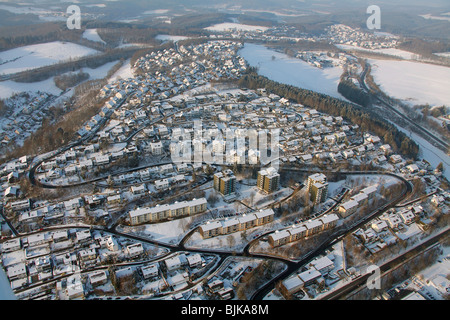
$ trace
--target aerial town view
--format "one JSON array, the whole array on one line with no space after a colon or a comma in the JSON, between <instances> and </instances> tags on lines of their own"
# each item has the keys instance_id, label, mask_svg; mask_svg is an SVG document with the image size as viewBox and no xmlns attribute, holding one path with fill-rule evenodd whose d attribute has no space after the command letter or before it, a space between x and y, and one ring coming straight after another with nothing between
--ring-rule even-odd
<instances>
[{"instance_id":1,"label":"aerial town view","mask_svg":"<svg viewBox=\"0 0 450 320\"><path fill-rule=\"evenodd\" d=\"M449 300L450 294L449 200L450 196L450 4L446 1L381 1L373 3L346 0L338 3L318 0L244 1L207 0L127 1L83 0L78 1L32 0L28 2L0 1L0 228L0 300L187 300L191 303L172 311L178 315L274 315L270 302L322 300ZM205 302L210 300L230 303L220 310ZM256 304L236 305L236 301L252 301Z\"/></svg>"}]
</instances>

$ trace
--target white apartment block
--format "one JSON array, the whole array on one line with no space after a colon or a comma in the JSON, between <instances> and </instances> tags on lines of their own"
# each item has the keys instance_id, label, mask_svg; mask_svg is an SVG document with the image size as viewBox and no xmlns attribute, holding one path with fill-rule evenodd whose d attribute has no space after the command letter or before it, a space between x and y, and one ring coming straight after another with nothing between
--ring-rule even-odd
<instances>
[{"instance_id":1,"label":"white apartment block","mask_svg":"<svg viewBox=\"0 0 450 320\"><path fill-rule=\"evenodd\" d=\"M173 218L197 214L206 211L207 207L207 200L203 198L188 201L176 202L172 204L157 205L156 207L146 208L140 208L130 211L129 214L131 225L135 225L143 223L160 221L169 218Z\"/></svg>"}]
</instances>

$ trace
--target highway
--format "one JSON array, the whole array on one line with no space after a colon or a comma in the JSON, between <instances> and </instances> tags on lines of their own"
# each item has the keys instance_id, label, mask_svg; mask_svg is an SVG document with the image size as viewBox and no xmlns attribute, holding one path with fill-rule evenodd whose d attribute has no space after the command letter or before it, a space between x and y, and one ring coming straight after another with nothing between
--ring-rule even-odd
<instances>
[{"instance_id":1,"label":"highway","mask_svg":"<svg viewBox=\"0 0 450 320\"><path fill-rule=\"evenodd\" d=\"M405 256L411 256L416 257L425 251L433 247L438 243L443 240L447 238L450 232L450 228L448 228L444 231L434 236L417 246L406 251L400 255L391 260L384 263L379 266L381 273L381 278L396 268L408 262L413 259ZM346 285L327 294L321 297L321 300L335 300L348 298L349 295L356 290L366 286L368 278L373 274L367 273L357 278Z\"/></svg>"},{"instance_id":2,"label":"highway","mask_svg":"<svg viewBox=\"0 0 450 320\"><path fill-rule=\"evenodd\" d=\"M359 82L363 89L372 97L372 101L376 101L396 114L404 120L415 128L425 139L433 142L442 149L446 152L449 148L449 143L441 138L435 134L426 129L422 126L416 123L408 117L382 99L376 94L373 93L367 86L365 82L365 78L368 70L367 64L360 76ZM390 118L386 120L391 120Z\"/></svg>"},{"instance_id":3,"label":"highway","mask_svg":"<svg viewBox=\"0 0 450 320\"><path fill-rule=\"evenodd\" d=\"M275 287L276 283L285 279L298 270L302 266L323 253L334 244L342 240L346 235L351 233L387 210L396 206L406 198L412 191L412 186L410 182L401 176L389 172L379 171L340 171L339 173L343 175L387 175L397 178L404 186L400 195L383 206L372 212L356 223L334 233L320 245L299 259L294 261L283 257L268 254L256 253L252 253L250 249L253 243L266 235L262 235L248 243L242 251L234 251L222 249L191 248L186 246L186 242L193 233L197 231L197 228L190 230L182 239L178 244L170 244L134 235L119 232L114 228L90 227L109 233L166 248L172 252L183 251L219 255L221 262L226 258L231 256L275 259L286 264L286 269L261 287L252 295L251 300L261 300ZM32 184L45 188L49 188L62 187L41 183L35 179L35 171L42 162L47 159L65 151L90 139L94 132L78 140L71 144L57 150L48 157L43 157L33 163L29 170L29 178ZM310 172L310 170L297 167L298 166L282 166L279 171L290 172ZM102 177L81 183L82 184L98 182L105 179L105 177ZM141 169L149 166L145 166L120 172L113 173L114 175ZM348 290L355 288L359 282L355 282L352 286L349 285ZM321 173L337 173L334 171L325 171ZM131 133L130 139L139 131ZM75 185L61 186L69 188ZM61 226L61 228L68 228L68 226ZM339 293L336 293L336 297L340 297ZM342 294L347 291L343 289ZM365 280L361 278L361 283Z\"/></svg>"},{"instance_id":4,"label":"highway","mask_svg":"<svg viewBox=\"0 0 450 320\"><path fill-rule=\"evenodd\" d=\"M325 241L315 249L309 252L299 260L294 261L290 259L274 255L261 253L252 253L250 250L253 243L267 235L263 234L249 242L242 251L238 251L222 249L192 248L186 246L186 241L197 231L197 227L192 229L186 233L179 243L175 244L170 244L135 235L116 231L115 227L107 228L94 226L90 227L85 227L73 226L77 228L88 228L110 233L120 237L124 237L165 248L173 252L192 252L218 255L222 262L226 258L230 256L260 258L277 260L286 264L286 269L257 290L250 299L253 300L262 300L267 293L274 288L277 282L286 278L301 267L325 251L325 250L339 241L346 235L352 232L390 208L394 207L406 197L412 190L412 185L404 178L391 173L375 171L366 172L360 171L340 172L345 175L356 174L363 174L368 175L372 174L381 175L390 175L396 177L403 183L404 187L401 194L387 204L376 210L368 215L360 221L340 231L333 234ZM45 228L44 230L66 229L71 227L69 226ZM294 167L288 168L284 167L283 170L291 170L300 171L301 169ZM37 231L32 233L25 234L27 235L43 231ZM211 269L210 273L215 271ZM221 265L218 264L217 268Z\"/></svg>"},{"instance_id":5,"label":"highway","mask_svg":"<svg viewBox=\"0 0 450 320\"><path fill-rule=\"evenodd\" d=\"M335 233L314 250L309 252L300 260L287 262L287 269L255 292L251 299L254 300L261 300L274 288L276 283L285 279L298 270L302 266L306 264L318 256L324 253L326 249L332 246L343 239L346 235L351 233L378 216L382 214L387 210L394 207L412 192L412 185L405 178L388 173L384 173L397 177L403 183L404 187L402 193L388 203L377 209L359 221L338 232ZM347 174L363 174L363 172L347 172ZM369 173L365 172L365 174L373 174L373 172ZM381 174L380 172L376 172L376 174Z\"/></svg>"}]
</instances>

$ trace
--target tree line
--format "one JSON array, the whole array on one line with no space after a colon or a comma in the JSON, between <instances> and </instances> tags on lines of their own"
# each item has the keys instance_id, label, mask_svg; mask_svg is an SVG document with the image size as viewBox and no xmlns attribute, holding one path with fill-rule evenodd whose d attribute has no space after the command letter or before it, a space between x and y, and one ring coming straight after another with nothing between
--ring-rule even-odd
<instances>
[{"instance_id":1,"label":"tree line","mask_svg":"<svg viewBox=\"0 0 450 320\"><path fill-rule=\"evenodd\" d=\"M0 99L0 117L4 116L6 113L8 109L8 108L3 99Z\"/></svg>"},{"instance_id":2,"label":"tree line","mask_svg":"<svg viewBox=\"0 0 450 320\"><path fill-rule=\"evenodd\" d=\"M369 106L371 103L371 99L370 95L369 95L360 88L353 83L354 82L349 79L341 79L338 86L338 92L343 96L349 100L357 104L361 105L365 107Z\"/></svg>"},{"instance_id":3,"label":"tree line","mask_svg":"<svg viewBox=\"0 0 450 320\"><path fill-rule=\"evenodd\" d=\"M51 65L16 73L11 77L17 82L24 82L26 83L42 81L57 75L68 72L72 72L84 68L88 68L95 69L109 62L118 60L131 58L132 56L138 49L132 47L128 48L107 50L106 52L99 54L86 56L79 59L62 62Z\"/></svg>"},{"instance_id":4,"label":"tree line","mask_svg":"<svg viewBox=\"0 0 450 320\"><path fill-rule=\"evenodd\" d=\"M390 144L393 150L408 158L416 159L418 155L419 149L418 145L406 135L391 124L386 121L373 111L369 109L364 109L360 106L320 93L286 84L282 84L271 80L266 77L258 75L255 68L250 67L247 73L241 77L238 83L241 87L245 87L251 89L265 88L269 91L285 98L314 109L320 112L336 116L340 116L350 122L359 126L361 130L370 132L384 139L384 142Z\"/></svg>"},{"instance_id":5,"label":"tree line","mask_svg":"<svg viewBox=\"0 0 450 320\"><path fill-rule=\"evenodd\" d=\"M79 72L75 73L69 72L71 73L64 74L57 76L54 77L54 82L56 86L60 89L64 91L68 88L72 87L86 80L90 77L89 73L85 73L80 70Z\"/></svg>"}]
</instances>

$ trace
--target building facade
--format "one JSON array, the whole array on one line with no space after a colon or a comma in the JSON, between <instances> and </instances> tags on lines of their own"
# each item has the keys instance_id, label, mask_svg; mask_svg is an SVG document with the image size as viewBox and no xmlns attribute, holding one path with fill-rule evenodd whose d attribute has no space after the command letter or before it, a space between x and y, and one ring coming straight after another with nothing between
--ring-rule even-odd
<instances>
[{"instance_id":1,"label":"building facade","mask_svg":"<svg viewBox=\"0 0 450 320\"><path fill-rule=\"evenodd\" d=\"M207 207L207 200L203 198L188 201L176 202L172 204L159 205L155 207L149 208L140 208L133 210L129 212L129 216L131 225L137 225L143 223L151 222L155 222L170 218L174 218L191 215L197 214L206 211Z\"/></svg>"},{"instance_id":2,"label":"building facade","mask_svg":"<svg viewBox=\"0 0 450 320\"><path fill-rule=\"evenodd\" d=\"M328 195L328 187L327 178L324 174L320 173L315 174L311 175L308 178L307 187L310 197L314 204L318 204L324 202L326 199Z\"/></svg>"},{"instance_id":3,"label":"building facade","mask_svg":"<svg viewBox=\"0 0 450 320\"><path fill-rule=\"evenodd\" d=\"M270 167L270 168L262 170L258 172L257 181L257 185L259 189L267 193L270 193L279 189L280 180L280 176L278 172L272 167Z\"/></svg>"},{"instance_id":4,"label":"building facade","mask_svg":"<svg viewBox=\"0 0 450 320\"><path fill-rule=\"evenodd\" d=\"M221 193L221 194L226 195L234 194L235 192L236 177L232 171L230 169L214 174L214 189Z\"/></svg>"},{"instance_id":5,"label":"building facade","mask_svg":"<svg viewBox=\"0 0 450 320\"><path fill-rule=\"evenodd\" d=\"M274 219L274 211L271 209L260 210L260 211L235 217L228 219L219 220L213 221L209 221L201 226L199 229L200 233L204 239L210 238L216 236L223 235L246 230L272 222Z\"/></svg>"}]
</instances>

